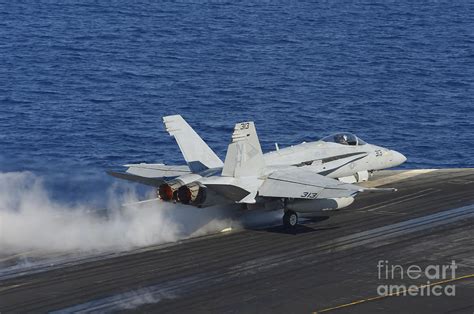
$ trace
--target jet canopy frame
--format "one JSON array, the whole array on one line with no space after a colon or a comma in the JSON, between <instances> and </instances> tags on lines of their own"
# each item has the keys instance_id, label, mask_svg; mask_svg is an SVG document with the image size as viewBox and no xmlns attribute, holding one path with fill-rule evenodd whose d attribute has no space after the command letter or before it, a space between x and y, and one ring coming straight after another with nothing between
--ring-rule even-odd
<instances>
[{"instance_id":1,"label":"jet canopy frame","mask_svg":"<svg viewBox=\"0 0 474 314\"><path fill-rule=\"evenodd\" d=\"M354 146L358 146L367 144L367 143L355 135L355 134L347 132L338 132L325 137L321 139L321 141L328 142L330 142L345 145Z\"/></svg>"}]
</instances>

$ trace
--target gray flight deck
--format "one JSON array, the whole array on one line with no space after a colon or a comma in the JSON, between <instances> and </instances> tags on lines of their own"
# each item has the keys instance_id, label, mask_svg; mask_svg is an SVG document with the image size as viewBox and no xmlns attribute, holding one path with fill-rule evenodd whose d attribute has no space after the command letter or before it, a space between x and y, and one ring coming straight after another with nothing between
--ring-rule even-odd
<instances>
[{"instance_id":1,"label":"gray flight deck","mask_svg":"<svg viewBox=\"0 0 474 314\"><path fill-rule=\"evenodd\" d=\"M359 196L353 205L327 217L321 217L306 221L292 234L280 227L224 233L138 250L131 253L67 263L61 266L0 278L0 312L92 311L127 310L166 313L310 313L314 312L355 313L379 312L398 313L474 313L474 169L445 169L447 170L383 171L378 172L368 185L394 187L400 189L395 193L374 193ZM413 284L419 286L426 284L426 280L397 279L390 281L378 279L377 262L387 260L392 264L428 266L449 264L453 259L458 266L455 279L440 280L439 286L455 285L455 296L396 296L378 297L377 287L382 284Z\"/></svg>"}]
</instances>

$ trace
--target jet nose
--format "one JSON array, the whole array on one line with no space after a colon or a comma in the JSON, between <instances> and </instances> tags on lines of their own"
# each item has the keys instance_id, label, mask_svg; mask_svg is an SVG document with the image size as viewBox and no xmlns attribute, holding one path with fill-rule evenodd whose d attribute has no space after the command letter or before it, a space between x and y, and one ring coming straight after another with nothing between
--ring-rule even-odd
<instances>
[{"instance_id":1,"label":"jet nose","mask_svg":"<svg viewBox=\"0 0 474 314\"><path fill-rule=\"evenodd\" d=\"M393 166L397 166L404 163L407 159L404 155L396 151L392 150L392 156L391 160L393 164Z\"/></svg>"}]
</instances>

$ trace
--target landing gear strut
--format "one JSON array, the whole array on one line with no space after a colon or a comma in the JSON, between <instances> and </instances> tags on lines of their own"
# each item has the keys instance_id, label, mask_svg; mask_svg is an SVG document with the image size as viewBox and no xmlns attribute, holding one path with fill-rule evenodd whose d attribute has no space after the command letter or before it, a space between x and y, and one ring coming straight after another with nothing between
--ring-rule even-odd
<instances>
[{"instance_id":1,"label":"landing gear strut","mask_svg":"<svg viewBox=\"0 0 474 314\"><path fill-rule=\"evenodd\" d=\"M285 227L293 229L294 228L295 228L298 222L298 216L295 211L290 210L286 210L283 217L283 223Z\"/></svg>"}]
</instances>

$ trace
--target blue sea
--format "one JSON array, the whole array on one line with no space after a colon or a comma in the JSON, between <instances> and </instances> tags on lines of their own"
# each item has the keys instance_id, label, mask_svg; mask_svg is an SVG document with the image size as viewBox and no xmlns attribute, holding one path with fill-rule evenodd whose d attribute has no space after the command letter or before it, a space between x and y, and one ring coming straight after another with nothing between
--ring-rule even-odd
<instances>
[{"instance_id":1,"label":"blue sea","mask_svg":"<svg viewBox=\"0 0 474 314\"><path fill-rule=\"evenodd\" d=\"M100 205L101 197L116 180L107 176L104 170L132 162L184 163L178 147L164 130L161 120L163 115L182 114L220 156L224 157L234 123L244 120L255 121L264 152L272 150L276 141L281 147L317 139L338 130L352 131L368 142L398 150L409 158L401 168L474 167L474 3L470 1L178 1L0 1L0 172L30 171L43 180L53 198L66 202L89 200Z\"/></svg>"}]
</instances>

